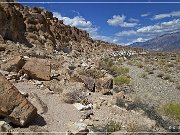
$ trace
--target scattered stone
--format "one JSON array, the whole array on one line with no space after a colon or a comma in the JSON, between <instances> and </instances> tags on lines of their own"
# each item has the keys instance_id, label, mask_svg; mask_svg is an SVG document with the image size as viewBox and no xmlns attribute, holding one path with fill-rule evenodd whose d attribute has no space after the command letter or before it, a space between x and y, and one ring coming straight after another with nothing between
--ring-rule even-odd
<instances>
[{"instance_id":1,"label":"scattered stone","mask_svg":"<svg viewBox=\"0 0 180 135\"><path fill-rule=\"evenodd\" d=\"M13 72L17 72L24 66L25 62L21 56L17 56L12 59L8 61L6 62L8 63L1 64L1 69L5 70L6 71Z\"/></svg>"},{"instance_id":2,"label":"scattered stone","mask_svg":"<svg viewBox=\"0 0 180 135\"><path fill-rule=\"evenodd\" d=\"M49 61L45 59L32 58L30 59L29 59L23 67L23 72L29 75L30 78L44 81L48 81L50 80L51 68L50 63Z\"/></svg>"},{"instance_id":3,"label":"scattered stone","mask_svg":"<svg viewBox=\"0 0 180 135\"><path fill-rule=\"evenodd\" d=\"M6 49L6 44L0 44L0 51L5 51Z\"/></svg>"},{"instance_id":4,"label":"scattered stone","mask_svg":"<svg viewBox=\"0 0 180 135\"><path fill-rule=\"evenodd\" d=\"M96 88L99 89L103 89L101 88L108 89L112 89L113 87L113 78L111 77L105 77L98 79L96 82Z\"/></svg>"},{"instance_id":5,"label":"scattered stone","mask_svg":"<svg viewBox=\"0 0 180 135\"><path fill-rule=\"evenodd\" d=\"M0 132L9 132L12 128L6 121L2 120L0 120Z\"/></svg>"},{"instance_id":6,"label":"scattered stone","mask_svg":"<svg viewBox=\"0 0 180 135\"><path fill-rule=\"evenodd\" d=\"M90 131L87 129L87 125L84 123L72 122L71 121L68 125L69 132L74 135L84 135L88 133Z\"/></svg>"},{"instance_id":7,"label":"scattered stone","mask_svg":"<svg viewBox=\"0 0 180 135\"><path fill-rule=\"evenodd\" d=\"M84 76L82 75L79 76L80 79L91 92L95 92L95 80L93 78Z\"/></svg>"},{"instance_id":8,"label":"scattered stone","mask_svg":"<svg viewBox=\"0 0 180 135\"><path fill-rule=\"evenodd\" d=\"M81 115L82 120L83 119L90 119L91 115L93 115L94 114L92 110L90 110L85 112Z\"/></svg>"},{"instance_id":9,"label":"scattered stone","mask_svg":"<svg viewBox=\"0 0 180 135\"><path fill-rule=\"evenodd\" d=\"M0 116L8 118L13 124L23 126L27 124L36 116L37 110L22 94L18 91L16 87L11 84L0 72L0 102Z\"/></svg>"},{"instance_id":10,"label":"scattered stone","mask_svg":"<svg viewBox=\"0 0 180 135\"><path fill-rule=\"evenodd\" d=\"M87 106L80 104L82 103L75 103L73 104L76 109L80 111L85 110L91 109L92 108L92 104L85 105Z\"/></svg>"}]
</instances>

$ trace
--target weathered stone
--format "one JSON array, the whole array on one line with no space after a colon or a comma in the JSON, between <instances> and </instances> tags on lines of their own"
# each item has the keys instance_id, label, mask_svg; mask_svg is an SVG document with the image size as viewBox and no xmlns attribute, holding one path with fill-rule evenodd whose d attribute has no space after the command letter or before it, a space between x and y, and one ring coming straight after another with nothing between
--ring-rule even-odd
<instances>
[{"instance_id":1,"label":"weathered stone","mask_svg":"<svg viewBox=\"0 0 180 135\"><path fill-rule=\"evenodd\" d=\"M21 94L13 84L11 84L0 72L0 102L0 116L2 116L7 118L14 124L18 125L23 126L27 124L34 118L37 112L37 109Z\"/></svg>"},{"instance_id":2,"label":"weathered stone","mask_svg":"<svg viewBox=\"0 0 180 135\"><path fill-rule=\"evenodd\" d=\"M96 88L99 89L103 89L101 88L108 89L112 89L113 87L113 78L111 77L105 77L98 79L96 82Z\"/></svg>"},{"instance_id":3,"label":"weathered stone","mask_svg":"<svg viewBox=\"0 0 180 135\"><path fill-rule=\"evenodd\" d=\"M0 132L7 132L11 130L12 128L6 121L2 120L0 120Z\"/></svg>"},{"instance_id":4,"label":"weathered stone","mask_svg":"<svg viewBox=\"0 0 180 135\"><path fill-rule=\"evenodd\" d=\"M0 44L0 51L5 51L6 49L6 45L4 44Z\"/></svg>"},{"instance_id":5,"label":"weathered stone","mask_svg":"<svg viewBox=\"0 0 180 135\"><path fill-rule=\"evenodd\" d=\"M93 78L84 76L82 75L79 76L80 81L84 83L87 88L92 92L95 92L95 80Z\"/></svg>"},{"instance_id":6,"label":"weathered stone","mask_svg":"<svg viewBox=\"0 0 180 135\"><path fill-rule=\"evenodd\" d=\"M12 59L8 61L6 62L8 63L1 64L1 69L11 72L17 72L23 67L25 63L24 59L20 56L17 56Z\"/></svg>"},{"instance_id":7,"label":"weathered stone","mask_svg":"<svg viewBox=\"0 0 180 135\"><path fill-rule=\"evenodd\" d=\"M88 133L90 131L87 129L87 125L83 123L71 122L68 124L69 132L72 133L74 135L84 135Z\"/></svg>"},{"instance_id":8,"label":"weathered stone","mask_svg":"<svg viewBox=\"0 0 180 135\"><path fill-rule=\"evenodd\" d=\"M27 74L30 78L34 79L47 81L50 80L51 70L51 66L49 61L45 59L32 58L30 59L29 59L23 67L23 72Z\"/></svg>"},{"instance_id":9,"label":"weathered stone","mask_svg":"<svg viewBox=\"0 0 180 135\"><path fill-rule=\"evenodd\" d=\"M80 103L75 103L73 104L76 109L80 111L85 110L91 109L92 108L92 104L84 105L83 105Z\"/></svg>"}]
</instances>

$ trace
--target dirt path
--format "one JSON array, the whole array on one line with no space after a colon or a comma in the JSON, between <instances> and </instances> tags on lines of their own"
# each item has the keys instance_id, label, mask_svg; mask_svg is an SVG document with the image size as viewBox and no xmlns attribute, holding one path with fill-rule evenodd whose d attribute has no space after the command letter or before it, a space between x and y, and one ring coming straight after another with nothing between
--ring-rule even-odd
<instances>
[{"instance_id":1,"label":"dirt path","mask_svg":"<svg viewBox=\"0 0 180 135\"><path fill-rule=\"evenodd\" d=\"M155 71L155 73L151 75L148 75L148 79L140 78L139 76L145 71L141 68L138 68L138 67L125 64L125 66L129 68L130 69L130 73L129 73L132 79L133 83L133 86L134 92L130 95L137 98L136 99L144 100L142 101L145 103L147 103L151 105L158 105L170 102L180 102L180 91L175 88L175 85L167 80L163 80L163 79L157 77L157 71Z\"/></svg>"},{"instance_id":2,"label":"dirt path","mask_svg":"<svg viewBox=\"0 0 180 135\"><path fill-rule=\"evenodd\" d=\"M45 131L54 132L65 132L68 130L67 127L67 123L71 122L69 121L75 122L80 120L80 115L81 115L75 107L71 104L66 104L62 102L60 96L57 94L50 94L48 90L41 89L34 85L30 83L24 82L19 83L15 84L18 89L23 92L31 93L35 93L42 101L48 108L47 107L47 111L48 112L41 115L40 113L39 118L37 118L34 124L34 125L38 125L38 130L40 129Z\"/></svg>"}]
</instances>

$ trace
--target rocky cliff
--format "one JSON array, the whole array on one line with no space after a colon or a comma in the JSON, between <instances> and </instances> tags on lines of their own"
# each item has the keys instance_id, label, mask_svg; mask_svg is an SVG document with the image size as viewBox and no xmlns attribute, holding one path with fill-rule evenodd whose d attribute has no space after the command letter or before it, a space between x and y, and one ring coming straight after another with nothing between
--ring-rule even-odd
<instances>
[{"instance_id":1,"label":"rocky cliff","mask_svg":"<svg viewBox=\"0 0 180 135\"><path fill-rule=\"evenodd\" d=\"M16 42L22 43L29 47L37 47L41 49L48 50L48 52L53 52L54 50L59 51L64 49L70 51L73 49L80 51L84 50L85 51L92 51L92 49L97 47L98 51L103 49L105 52L108 47L111 51L114 47L117 50L122 50L122 48L126 50L132 50L128 47L125 47L113 45L105 42L92 40L87 32L70 26L65 25L62 20L58 20L57 18L53 17L53 14L47 10L35 7L29 8L31 7L23 6L18 3L1 3L0 6L0 41L3 42L10 40L16 43L18 43ZM133 50L138 51L142 51L142 49L133 49ZM82 44L87 44L83 46ZM8 0L3 0L6 1Z\"/></svg>"}]
</instances>

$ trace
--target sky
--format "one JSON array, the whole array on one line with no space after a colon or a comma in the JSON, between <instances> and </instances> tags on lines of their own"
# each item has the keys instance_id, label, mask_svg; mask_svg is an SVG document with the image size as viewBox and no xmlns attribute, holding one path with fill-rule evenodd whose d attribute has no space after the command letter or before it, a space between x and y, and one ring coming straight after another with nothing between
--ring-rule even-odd
<instances>
[{"instance_id":1,"label":"sky","mask_svg":"<svg viewBox=\"0 0 180 135\"><path fill-rule=\"evenodd\" d=\"M60 0L17 0L20 2L33 2L31 3L22 3L23 5L40 7L52 12L53 12L54 17L64 21L64 24L74 26L87 31L93 39L97 39L105 41L123 45L127 45L131 44L135 42L143 42L158 36L168 33L176 32L180 31L180 5L180 0L128 0L128 2L134 2L132 3L93 3L89 4L85 3L39 3L36 2L60 2ZM115 2L127 2L127 0L112 0ZM179 2L179 3L151 3L153 2ZM64 2L75 2L75 0L64 0ZM100 2L110 2L110 0L98 0ZM82 0L76 0L79 2L86 2L88 1ZM135 2L148 2L146 3L133 3ZM98 1L96 0L92 0L89 2Z\"/></svg>"}]
</instances>

